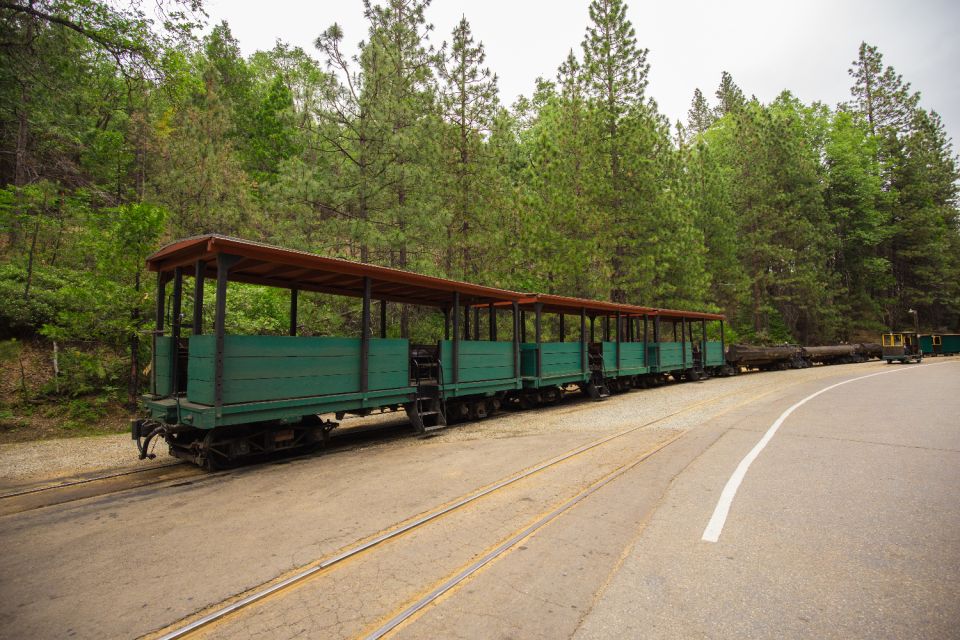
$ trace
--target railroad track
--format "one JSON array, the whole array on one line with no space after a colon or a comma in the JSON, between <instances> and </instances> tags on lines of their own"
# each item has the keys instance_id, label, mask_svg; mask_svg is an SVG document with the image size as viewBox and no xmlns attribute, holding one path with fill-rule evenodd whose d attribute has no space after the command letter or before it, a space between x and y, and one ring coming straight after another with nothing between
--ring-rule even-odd
<instances>
[{"instance_id":1,"label":"railroad track","mask_svg":"<svg viewBox=\"0 0 960 640\"><path fill-rule=\"evenodd\" d=\"M622 441L626 437L707 405L717 403L731 397L758 391L751 389L716 395L657 418L582 445L459 497L431 510L396 524L375 536L360 540L336 553L278 577L267 583L210 607L146 637L158 640L173 640L192 636L211 625L228 623L233 617L273 597L292 592L295 588L336 568L351 559L382 549L451 515L499 494L523 481L576 459L609 443ZM465 567L446 576L433 586L418 591L423 595L394 609L397 613L381 619L376 628L365 630L364 637L381 638L414 616L484 567L503 556L533 534L596 492L664 450L689 432L685 430L665 439L620 463L612 470L592 480L573 495L551 505L546 512L529 521L519 530L491 546ZM764 386L772 387L716 414L721 415L789 386L774 382Z\"/></svg>"},{"instance_id":2,"label":"railroad track","mask_svg":"<svg viewBox=\"0 0 960 640\"><path fill-rule=\"evenodd\" d=\"M0 495L0 516L12 515L35 509L63 504L86 498L103 496L121 491L200 475L199 469L186 463L172 462L172 463L71 480L61 483L29 488Z\"/></svg>"},{"instance_id":3,"label":"railroad track","mask_svg":"<svg viewBox=\"0 0 960 640\"><path fill-rule=\"evenodd\" d=\"M143 468L131 469L87 477L82 477L15 490L0 495L0 517L24 512L40 508L61 505L83 499L106 496L124 491L190 478L214 478L231 473L230 469L214 473L206 472L188 462L177 461ZM390 435L392 431L399 431L397 422L384 425L364 426L333 436L332 445L323 450L322 455L350 451L371 441L383 443L409 436L408 433ZM270 464L281 464L317 455L317 452L277 458L240 467L245 469Z\"/></svg>"}]
</instances>

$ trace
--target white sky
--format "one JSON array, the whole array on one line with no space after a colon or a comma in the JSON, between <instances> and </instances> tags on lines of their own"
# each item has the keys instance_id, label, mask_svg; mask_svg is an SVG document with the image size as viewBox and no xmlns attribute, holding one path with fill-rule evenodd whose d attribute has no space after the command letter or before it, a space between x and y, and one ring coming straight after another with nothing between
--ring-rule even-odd
<instances>
[{"instance_id":1,"label":"white sky","mask_svg":"<svg viewBox=\"0 0 960 640\"><path fill-rule=\"evenodd\" d=\"M767 103L786 87L806 103L819 100L832 106L849 98L851 79L846 73L862 40L879 47L886 64L891 65L922 94L921 106L940 113L951 137L960 140L960 87L956 72L960 61L960 4L945 0L736 0L684 0L652 2L628 1L628 16L636 29L639 46L648 48L651 68L648 92L671 120L685 120L694 88L699 86L712 101L722 70L728 70L745 93ZM431 41L439 46L464 14L471 24L476 40L484 42L488 66L498 75L502 102L510 105L519 94L531 95L536 76L551 78L571 47L578 53L588 20L588 0L434 0L426 15L435 28ZM299 46L318 59L322 58L313 46L314 39L334 21L345 30L344 42L350 52L368 34L361 0L206 0L211 23L227 20L245 55L272 47L277 39Z\"/></svg>"}]
</instances>

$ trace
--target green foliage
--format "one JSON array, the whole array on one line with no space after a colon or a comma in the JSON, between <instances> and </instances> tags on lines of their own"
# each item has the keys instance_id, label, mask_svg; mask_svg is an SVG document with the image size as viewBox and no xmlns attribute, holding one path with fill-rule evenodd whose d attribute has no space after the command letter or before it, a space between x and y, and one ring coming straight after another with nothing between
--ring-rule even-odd
<instances>
[{"instance_id":1,"label":"green foliage","mask_svg":"<svg viewBox=\"0 0 960 640\"><path fill-rule=\"evenodd\" d=\"M126 386L127 366L125 358L114 350L103 347L97 347L88 350L75 347L67 347L59 351L58 359L60 374L55 381L51 381L44 386L43 391L48 394L58 393L62 395L75 398L95 393L115 395ZM85 400L71 402L70 407L85 407ZM80 418L80 411L71 412L71 418Z\"/></svg>"},{"instance_id":2,"label":"green foliage","mask_svg":"<svg viewBox=\"0 0 960 640\"><path fill-rule=\"evenodd\" d=\"M41 335L61 345L60 393L74 397L127 387L132 355L145 368L155 282L144 270L144 259L167 240L207 232L232 234L304 250L504 287L664 306L721 310L730 316L727 340L826 342L907 322L906 309L918 308L923 326L957 329L960 322L960 233L957 160L940 120L871 45L862 44L851 69L851 102L835 109L801 102L788 92L763 105L723 72L714 99L695 90L686 126L675 134L646 91L650 66L622 0L592 0L582 42L560 62L555 78L538 80L535 91L506 109L499 101L496 77L464 17L439 48L432 47L425 0L365 2L366 34L348 34L334 24L316 40L317 58L284 42L244 59L228 24L215 25L203 39L194 37L200 2L159 2L160 15L97 0L39 0L0 6L0 147L0 337ZM285 291L231 284L229 332L286 334L289 298ZM317 335L358 334L359 302L306 292L300 296L300 333ZM389 335L433 342L443 330L437 310L389 305ZM354 58L342 51L347 37L363 39ZM70 420L79 425L95 417L79 407Z\"/></svg>"}]
</instances>

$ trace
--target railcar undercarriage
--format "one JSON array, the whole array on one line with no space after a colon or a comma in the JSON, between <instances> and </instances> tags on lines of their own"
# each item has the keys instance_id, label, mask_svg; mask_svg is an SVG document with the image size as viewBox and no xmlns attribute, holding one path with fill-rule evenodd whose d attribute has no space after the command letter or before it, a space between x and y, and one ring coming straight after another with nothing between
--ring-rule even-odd
<instances>
[{"instance_id":1,"label":"railcar undercarriage","mask_svg":"<svg viewBox=\"0 0 960 640\"><path fill-rule=\"evenodd\" d=\"M227 467L240 462L261 458L274 453L305 450L328 443L330 433L339 423L321 420L318 416L307 416L298 423L266 422L202 429L184 425L170 425L152 420L138 420L133 423L132 436L137 442L141 459L153 459L155 455L150 448L157 438L167 441L170 455L191 462L209 470Z\"/></svg>"}]
</instances>

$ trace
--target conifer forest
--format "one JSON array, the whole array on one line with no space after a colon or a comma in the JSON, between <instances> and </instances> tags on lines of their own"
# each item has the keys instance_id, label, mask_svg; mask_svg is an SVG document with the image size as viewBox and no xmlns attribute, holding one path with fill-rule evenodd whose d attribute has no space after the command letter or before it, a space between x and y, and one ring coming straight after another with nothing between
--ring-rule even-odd
<instances>
[{"instance_id":1,"label":"conifer forest","mask_svg":"<svg viewBox=\"0 0 960 640\"><path fill-rule=\"evenodd\" d=\"M623 0L591 0L582 38L524 96L507 103L466 17L449 33L437 33L426 19L429 0L363 0L368 31L350 34L336 24L320 24L312 50L284 44L244 57L228 23L209 25L200 0L118 3L95 0L3 0L0 7L0 356L19 377L26 347L57 356L57 376L29 386L29 375L8 384L27 399L108 396L124 403L135 396L148 366L156 282L143 259L173 239L214 232L307 251L505 288L727 314L727 342L820 344L876 337L888 327L960 331L960 222L957 157L938 114L874 45L850 41L849 98L841 104L804 103L787 90L765 104L726 72L710 87L692 88L687 121L671 123L648 92L649 56L629 20ZM230 331L285 333L289 303L283 292L241 285L231 292ZM359 332L360 303L311 293L300 299L304 335L339 335ZM391 334L436 341L437 312L392 305Z\"/></svg>"}]
</instances>

